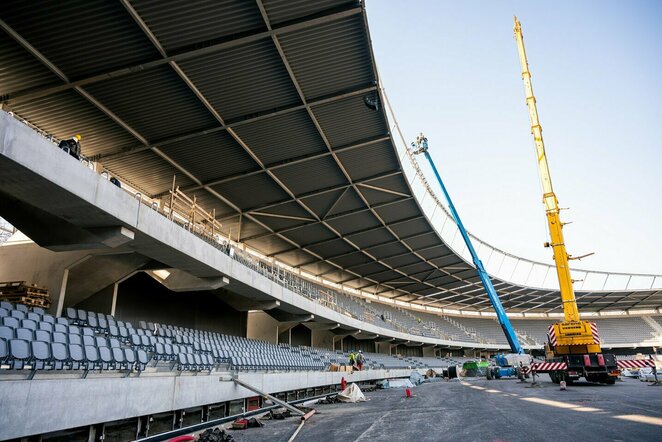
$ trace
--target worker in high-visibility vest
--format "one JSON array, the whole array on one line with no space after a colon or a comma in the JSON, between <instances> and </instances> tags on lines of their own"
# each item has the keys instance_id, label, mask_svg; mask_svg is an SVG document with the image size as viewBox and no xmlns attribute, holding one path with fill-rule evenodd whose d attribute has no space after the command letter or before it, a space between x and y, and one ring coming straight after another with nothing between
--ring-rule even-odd
<instances>
[{"instance_id":1,"label":"worker in high-visibility vest","mask_svg":"<svg viewBox=\"0 0 662 442\"><path fill-rule=\"evenodd\" d=\"M350 351L350 353L348 357L349 362L349 366L352 367L355 365L355 355L353 351Z\"/></svg>"}]
</instances>

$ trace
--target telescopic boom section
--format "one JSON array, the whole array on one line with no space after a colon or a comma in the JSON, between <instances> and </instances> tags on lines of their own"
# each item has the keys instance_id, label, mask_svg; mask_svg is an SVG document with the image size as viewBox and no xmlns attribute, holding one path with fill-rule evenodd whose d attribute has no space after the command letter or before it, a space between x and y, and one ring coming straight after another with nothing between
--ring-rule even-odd
<instances>
[{"instance_id":1,"label":"telescopic boom section","mask_svg":"<svg viewBox=\"0 0 662 442\"><path fill-rule=\"evenodd\" d=\"M553 190L539 118L524 44L522 31L520 23L515 16L514 34L517 44L526 97L526 103L528 108L532 133L534 141L539 171L543 190L543 199L552 243L545 244L552 247L566 322L576 322L580 320L579 312L577 307L569 265L569 257L566 250L563 233L563 224L560 219L560 211L557 198Z\"/></svg>"},{"instance_id":2,"label":"telescopic boom section","mask_svg":"<svg viewBox=\"0 0 662 442\"><path fill-rule=\"evenodd\" d=\"M422 134L416 139L416 143L411 143L415 154L423 153L430 165L445 197L448 204L449 210L470 253L480 279L493 307L497 315L497 319L503 330L509 344L512 352L522 354L524 351L508 318L501 302L489 276L484 267L482 262L478 257L470 238L457 212L448 192L432 159L428 152L428 139Z\"/></svg>"}]
</instances>

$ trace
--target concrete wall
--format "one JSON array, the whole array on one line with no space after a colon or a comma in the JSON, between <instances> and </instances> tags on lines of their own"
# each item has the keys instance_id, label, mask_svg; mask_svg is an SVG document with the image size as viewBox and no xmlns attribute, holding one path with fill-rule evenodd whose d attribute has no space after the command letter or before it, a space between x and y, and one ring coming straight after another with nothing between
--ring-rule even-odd
<instances>
[{"instance_id":1,"label":"concrete wall","mask_svg":"<svg viewBox=\"0 0 662 442\"><path fill-rule=\"evenodd\" d=\"M342 349L346 352L352 350L361 350L365 352L369 352L373 353L376 351L375 346L375 341L366 339L362 340L357 339L352 336L345 336L342 341L343 345Z\"/></svg>"},{"instance_id":2,"label":"concrete wall","mask_svg":"<svg viewBox=\"0 0 662 442\"><path fill-rule=\"evenodd\" d=\"M246 329L247 313L238 311L227 305L212 293L204 291L196 292L172 292L141 271L120 284L118 292L115 317L120 320L133 322L134 326L141 320L193 328L246 337Z\"/></svg>"},{"instance_id":3,"label":"concrete wall","mask_svg":"<svg viewBox=\"0 0 662 442\"><path fill-rule=\"evenodd\" d=\"M296 346L312 346L311 330L303 325L302 324L298 324L291 329L291 345Z\"/></svg>"},{"instance_id":4,"label":"concrete wall","mask_svg":"<svg viewBox=\"0 0 662 442\"><path fill-rule=\"evenodd\" d=\"M435 348L433 347L422 347L422 356L427 357L435 357Z\"/></svg>"},{"instance_id":5,"label":"concrete wall","mask_svg":"<svg viewBox=\"0 0 662 442\"><path fill-rule=\"evenodd\" d=\"M325 330L312 330L312 346L319 348L323 348L333 350L333 341L334 335L331 331Z\"/></svg>"},{"instance_id":6,"label":"concrete wall","mask_svg":"<svg viewBox=\"0 0 662 442\"><path fill-rule=\"evenodd\" d=\"M30 241L15 241L11 240L0 246L0 281L25 281L29 284L35 284L49 289L52 303L49 312L55 314L65 268L87 255L88 251L64 252L54 252L41 247Z\"/></svg>"},{"instance_id":7,"label":"concrete wall","mask_svg":"<svg viewBox=\"0 0 662 442\"><path fill-rule=\"evenodd\" d=\"M247 315L247 332L246 336L251 339L261 340L277 344L278 342L278 321L263 311L249 311Z\"/></svg>"},{"instance_id":8,"label":"concrete wall","mask_svg":"<svg viewBox=\"0 0 662 442\"><path fill-rule=\"evenodd\" d=\"M377 343L375 344L376 348L376 352L378 353L390 355L390 348L392 344L383 342L381 343Z\"/></svg>"},{"instance_id":9,"label":"concrete wall","mask_svg":"<svg viewBox=\"0 0 662 442\"><path fill-rule=\"evenodd\" d=\"M90 311L107 314L111 314L113 291L114 284L101 290L95 294L76 304L74 307L84 309Z\"/></svg>"},{"instance_id":10,"label":"concrete wall","mask_svg":"<svg viewBox=\"0 0 662 442\"><path fill-rule=\"evenodd\" d=\"M287 327L284 331L279 330L278 339L278 343L289 344L291 343L290 334L291 328Z\"/></svg>"},{"instance_id":11,"label":"concrete wall","mask_svg":"<svg viewBox=\"0 0 662 442\"><path fill-rule=\"evenodd\" d=\"M423 353L422 346L413 346L399 345L393 349L391 354L399 354L405 356L413 356L422 357Z\"/></svg>"}]
</instances>

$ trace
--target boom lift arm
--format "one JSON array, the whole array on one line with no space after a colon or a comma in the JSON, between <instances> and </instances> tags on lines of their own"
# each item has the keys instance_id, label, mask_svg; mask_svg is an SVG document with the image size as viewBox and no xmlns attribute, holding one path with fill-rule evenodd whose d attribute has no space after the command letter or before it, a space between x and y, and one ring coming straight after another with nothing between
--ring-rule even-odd
<instances>
[{"instance_id":1,"label":"boom lift arm","mask_svg":"<svg viewBox=\"0 0 662 442\"><path fill-rule=\"evenodd\" d=\"M524 351L508 318L501 302L490 278L476 252L451 199L449 194L432 159L428 151L428 140L422 133L412 145L415 154L423 153L430 165L446 199L452 216L471 255L479 277L494 309L497 315L498 321L502 328L513 353L523 354Z\"/></svg>"}]
</instances>

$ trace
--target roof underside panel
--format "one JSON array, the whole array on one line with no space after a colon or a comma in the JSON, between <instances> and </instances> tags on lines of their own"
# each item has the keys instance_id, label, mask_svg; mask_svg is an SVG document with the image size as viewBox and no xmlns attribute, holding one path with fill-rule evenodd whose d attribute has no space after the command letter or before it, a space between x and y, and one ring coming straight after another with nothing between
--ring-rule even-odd
<instances>
[{"instance_id":1,"label":"roof underside panel","mask_svg":"<svg viewBox=\"0 0 662 442\"><path fill-rule=\"evenodd\" d=\"M132 75L94 84L84 88L93 96L131 127L150 142L155 142L178 135L212 127L217 124L215 119L169 66L163 66Z\"/></svg>"},{"instance_id":2,"label":"roof underside panel","mask_svg":"<svg viewBox=\"0 0 662 442\"><path fill-rule=\"evenodd\" d=\"M28 53L14 40L5 33L0 33L0 66L4 66L0 71L0 96L14 92L46 84L56 83L60 83L59 77L44 66L34 57ZM9 65L12 69L8 69Z\"/></svg>"},{"instance_id":3,"label":"roof underside panel","mask_svg":"<svg viewBox=\"0 0 662 442\"><path fill-rule=\"evenodd\" d=\"M384 116L381 112L370 109L365 103L363 97L352 97L326 104L313 107L313 112L320 123L323 131L334 148L340 147L379 136L387 135L388 129Z\"/></svg>"},{"instance_id":4,"label":"roof underside panel","mask_svg":"<svg viewBox=\"0 0 662 442\"><path fill-rule=\"evenodd\" d=\"M358 85L369 85L374 82L370 63L364 63L370 56L362 20L360 16L352 16L344 19L332 22L324 25L287 34L280 38L281 45L306 98L309 100L354 88Z\"/></svg>"},{"instance_id":5,"label":"roof underside panel","mask_svg":"<svg viewBox=\"0 0 662 442\"><path fill-rule=\"evenodd\" d=\"M259 166L245 150L225 131L216 131L211 133L163 146L161 150L167 155L190 172L197 178L203 182L207 182L232 176L240 175L247 172L261 170Z\"/></svg>"},{"instance_id":6,"label":"roof underside panel","mask_svg":"<svg viewBox=\"0 0 662 442\"><path fill-rule=\"evenodd\" d=\"M119 159L109 159L104 165L111 170L123 181L125 181L153 195L168 191L172 186L173 177L175 177L179 186L188 186L194 183L186 176L182 174L172 165L151 151L144 151Z\"/></svg>"},{"instance_id":7,"label":"roof underside panel","mask_svg":"<svg viewBox=\"0 0 662 442\"><path fill-rule=\"evenodd\" d=\"M249 44L225 50L203 57L185 61L180 63L181 68L205 97L226 121L236 120L257 113L299 104L300 100L287 72L271 40L260 40Z\"/></svg>"},{"instance_id":8,"label":"roof underside panel","mask_svg":"<svg viewBox=\"0 0 662 442\"><path fill-rule=\"evenodd\" d=\"M272 165L327 152L325 145L308 114L304 109L237 126L234 130L239 136L267 166Z\"/></svg>"},{"instance_id":9,"label":"roof underside panel","mask_svg":"<svg viewBox=\"0 0 662 442\"><path fill-rule=\"evenodd\" d=\"M42 2L36 3L19 0L3 0L1 16L4 21L71 79L76 79L95 74L156 59L159 54L128 14L120 2L101 0Z\"/></svg>"},{"instance_id":10,"label":"roof underside panel","mask_svg":"<svg viewBox=\"0 0 662 442\"><path fill-rule=\"evenodd\" d=\"M314 1L306 0L262 0L269 19L273 25L280 24L304 17L319 15L324 12L331 11L341 6L346 5L357 6L359 1L353 0L318 0Z\"/></svg>"},{"instance_id":11,"label":"roof underside panel","mask_svg":"<svg viewBox=\"0 0 662 442\"><path fill-rule=\"evenodd\" d=\"M200 46L204 43L220 40L225 37L266 30L259 9L255 3L243 0L188 0L184 2L177 0L132 0L131 3L154 34L169 53L174 53L190 47Z\"/></svg>"}]
</instances>

